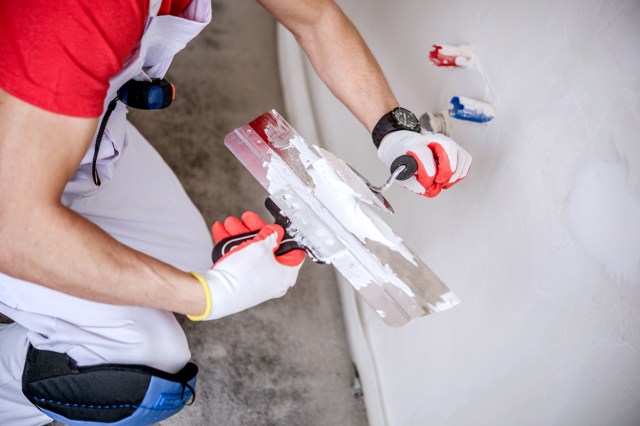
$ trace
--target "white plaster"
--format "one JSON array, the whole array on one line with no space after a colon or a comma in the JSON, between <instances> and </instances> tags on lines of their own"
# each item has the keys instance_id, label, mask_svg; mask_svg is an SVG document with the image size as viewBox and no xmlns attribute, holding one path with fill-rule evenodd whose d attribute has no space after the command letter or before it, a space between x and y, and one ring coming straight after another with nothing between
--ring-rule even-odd
<instances>
[{"instance_id":1,"label":"white plaster","mask_svg":"<svg viewBox=\"0 0 640 426\"><path fill-rule=\"evenodd\" d=\"M613 277L636 282L640 281L640 200L630 191L626 164L620 162L612 164L594 158L578 175L574 188L568 198L567 214L572 235L595 261L603 263Z\"/></svg>"},{"instance_id":2,"label":"white plaster","mask_svg":"<svg viewBox=\"0 0 640 426\"><path fill-rule=\"evenodd\" d=\"M640 179L640 54L640 5L637 0L613 2L590 0L515 2L461 0L457 2L443 0L392 2L381 0L337 0L371 46L401 104L417 113L443 111L454 94L490 102L498 117L486 126L452 120L451 135L475 158L467 179L430 201L395 186L385 193L397 213L388 219L394 229L464 302L457 308L415 321L400 329L387 327L371 309L348 306L345 315L354 342L355 360L370 360L359 367L372 426L454 425L640 425L640 279L638 275ZM283 84L285 91L310 94L310 110L289 110L289 116L315 117L320 143L375 182L384 180L388 172L378 160L366 130L327 89L307 62L303 71L308 89ZM432 65L427 56L432 44L471 45L478 58L477 70L460 69L450 72ZM307 131L296 125L302 136Z\"/></svg>"},{"instance_id":3,"label":"white plaster","mask_svg":"<svg viewBox=\"0 0 640 426\"><path fill-rule=\"evenodd\" d=\"M333 265L359 291L376 283L376 288L368 288L363 295L378 312L384 312L383 319L393 325L401 325L412 319L430 313L443 311L460 302L434 273L420 260L411 251L374 209L387 212L383 204L368 187L361 177L343 161L328 151L308 144L300 136L288 134L283 122L265 129L274 152L271 156L266 172L266 186L272 197L292 223L291 236L300 243L308 247L320 259Z\"/></svg>"}]
</instances>

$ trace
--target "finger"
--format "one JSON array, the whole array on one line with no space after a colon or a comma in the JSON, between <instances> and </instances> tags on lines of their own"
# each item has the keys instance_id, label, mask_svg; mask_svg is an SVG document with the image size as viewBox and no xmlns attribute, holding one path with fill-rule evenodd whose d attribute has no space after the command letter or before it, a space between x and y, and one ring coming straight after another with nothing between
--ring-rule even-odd
<instances>
[{"instance_id":1,"label":"finger","mask_svg":"<svg viewBox=\"0 0 640 426\"><path fill-rule=\"evenodd\" d=\"M414 146L405 153L412 156L413 156L417 163L418 163L418 167L423 166L424 172L423 174L427 176L434 177L436 173L436 164L432 150L427 146L421 144L417 146Z\"/></svg>"},{"instance_id":2,"label":"finger","mask_svg":"<svg viewBox=\"0 0 640 426\"><path fill-rule=\"evenodd\" d=\"M472 160L471 156L467 153L463 151L461 156L462 158L459 162L459 168L456 172L452 177L450 183L443 185L443 189L447 189L451 187L466 177L471 166Z\"/></svg>"},{"instance_id":3,"label":"finger","mask_svg":"<svg viewBox=\"0 0 640 426\"><path fill-rule=\"evenodd\" d=\"M457 167L448 182L447 182L442 186L451 186L464 177L463 173L466 162L466 157L464 152L460 151L459 150L458 155Z\"/></svg>"},{"instance_id":4,"label":"finger","mask_svg":"<svg viewBox=\"0 0 640 426\"><path fill-rule=\"evenodd\" d=\"M212 233L215 244L216 243L226 238L230 237L230 235L227 231L222 223L218 221L216 221L212 227Z\"/></svg>"},{"instance_id":5,"label":"finger","mask_svg":"<svg viewBox=\"0 0 640 426\"><path fill-rule=\"evenodd\" d=\"M466 177L469 171L473 161L472 157L468 152L464 151L465 157L465 164L462 168L463 171L462 171L460 179Z\"/></svg>"},{"instance_id":6,"label":"finger","mask_svg":"<svg viewBox=\"0 0 640 426\"><path fill-rule=\"evenodd\" d=\"M418 194L423 194L427 189L419 183L415 176L411 176L410 178L405 180L400 181L399 180L397 184L409 190Z\"/></svg>"},{"instance_id":7,"label":"finger","mask_svg":"<svg viewBox=\"0 0 640 426\"><path fill-rule=\"evenodd\" d=\"M440 193L442 189L442 185L438 183L434 183L431 187L429 187L423 195L427 197L432 198L436 196Z\"/></svg>"},{"instance_id":8,"label":"finger","mask_svg":"<svg viewBox=\"0 0 640 426\"><path fill-rule=\"evenodd\" d=\"M266 224L259 215L251 211L246 211L241 217L243 223L250 231L254 231L262 229Z\"/></svg>"},{"instance_id":9,"label":"finger","mask_svg":"<svg viewBox=\"0 0 640 426\"><path fill-rule=\"evenodd\" d=\"M306 251L304 250L297 249L276 257L277 261L285 266L289 266L293 267L298 266L305 260L306 256Z\"/></svg>"},{"instance_id":10,"label":"finger","mask_svg":"<svg viewBox=\"0 0 640 426\"><path fill-rule=\"evenodd\" d=\"M239 251L253 244L264 244L270 251L275 252L278 248L284 232L282 228L278 225L267 225L251 238L231 248L225 257L232 252ZM236 233L231 235L237 235Z\"/></svg>"},{"instance_id":11,"label":"finger","mask_svg":"<svg viewBox=\"0 0 640 426\"><path fill-rule=\"evenodd\" d=\"M415 176L418 181L424 188L428 188L433 184L436 171L436 165L434 160L432 151L428 147L424 146L425 147L416 147L416 149L407 152L407 154L412 156L416 161L418 167Z\"/></svg>"},{"instance_id":12,"label":"finger","mask_svg":"<svg viewBox=\"0 0 640 426\"><path fill-rule=\"evenodd\" d=\"M280 225L274 224L270 224L264 226L259 232L259 233L251 240L255 242L264 240L270 237L275 235L274 244L272 248L274 253L277 250L284 235L284 229Z\"/></svg>"},{"instance_id":13,"label":"finger","mask_svg":"<svg viewBox=\"0 0 640 426\"><path fill-rule=\"evenodd\" d=\"M437 169L434 181L440 184L446 183L450 180L456 165L457 159L450 159L444 147L440 143L432 142L427 145L432 149L435 160Z\"/></svg>"},{"instance_id":14,"label":"finger","mask_svg":"<svg viewBox=\"0 0 640 426\"><path fill-rule=\"evenodd\" d=\"M231 235L238 235L250 232L249 228L244 225L241 220L235 217L231 216L225 220L224 225L227 231Z\"/></svg>"},{"instance_id":15,"label":"finger","mask_svg":"<svg viewBox=\"0 0 640 426\"><path fill-rule=\"evenodd\" d=\"M450 188L457 184L461 179L459 179L452 182L442 185L442 189L446 189L445 190Z\"/></svg>"}]
</instances>

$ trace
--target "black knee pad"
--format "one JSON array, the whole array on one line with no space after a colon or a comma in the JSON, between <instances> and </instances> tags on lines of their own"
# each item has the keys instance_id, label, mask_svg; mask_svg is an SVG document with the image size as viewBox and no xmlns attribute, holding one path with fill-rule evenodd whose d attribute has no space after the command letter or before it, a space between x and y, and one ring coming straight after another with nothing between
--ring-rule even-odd
<instances>
[{"instance_id":1,"label":"black knee pad","mask_svg":"<svg viewBox=\"0 0 640 426\"><path fill-rule=\"evenodd\" d=\"M49 351L40 350L30 347L27 355L22 382L23 393L34 405L51 418L70 425L95 425L107 423L120 426L149 425L154 424L177 413L195 397L196 376L199 368L191 362L176 374L170 374L147 366L137 365L106 364L87 367L78 367L76 362L67 355Z\"/></svg>"}]
</instances>

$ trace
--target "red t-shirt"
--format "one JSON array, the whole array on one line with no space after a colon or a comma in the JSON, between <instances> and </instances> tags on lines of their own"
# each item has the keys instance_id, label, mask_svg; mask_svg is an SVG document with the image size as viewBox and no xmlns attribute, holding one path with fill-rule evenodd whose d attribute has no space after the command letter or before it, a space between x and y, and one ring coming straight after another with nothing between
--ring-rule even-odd
<instances>
[{"instance_id":1,"label":"red t-shirt","mask_svg":"<svg viewBox=\"0 0 640 426\"><path fill-rule=\"evenodd\" d=\"M112 0L104 1L66 0L47 1L41 0L0 1L0 88L26 102L52 112L79 117L97 117L101 114L110 78L120 71L124 62L141 37L148 12L149 0ZM177 15L183 12L191 0L163 0L159 14Z\"/></svg>"}]
</instances>

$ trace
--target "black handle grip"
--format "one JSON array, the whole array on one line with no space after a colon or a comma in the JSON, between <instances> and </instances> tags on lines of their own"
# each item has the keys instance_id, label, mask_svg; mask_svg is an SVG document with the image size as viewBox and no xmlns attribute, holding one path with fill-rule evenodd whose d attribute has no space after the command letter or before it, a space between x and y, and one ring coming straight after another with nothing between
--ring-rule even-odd
<instances>
[{"instance_id":1,"label":"black handle grip","mask_svg":"<svg viewBox=\"0 0 640 426\"><path fill-rule=\"evenodd\" d=\"M408 179L416 173L418 168L417 161L410 155L401 155L394 160L391 165L390 170L392 175L399 167L404 166L406 167L404 171L399 174L396 178L398 180L404 180Z\"/></svg>"},{"instance_id":2,"label":"black handle grip","mask_svg":"<svg viewBox=\"0 0 640 426\"><path fill-rule=\"evenodd\" d=\"M300 249L306 250L304 247L297 243L297 241L287 233L287 229L290 225L289 219L283 215L275 203L270 198L266 198L265 205L274 218L276 224L282 226L285 231L283 238L278 249L275 253L277 257L293 250ZM260 231L254 231L229 237L215 244L212 253L212 260L214 264L221 258L235 247L253 238Z\"/></svg>"},{"instance_id":3,"label":"black handle grip","mask_svg":"<svg viewBox=\"0 0 640 426\"><path fill-rule=\"evenodd\" d=\"M235 247L246 241L250 240L257 235L259 231L253 231L248 233L232 236L222 240L215 245L212 252L212 260L214 264L221 258ZM285 232L283 239L275 253L278 256L285 254L293 250L305 248L301 246L289 235Z\"/></svg>"}]
</instances>

